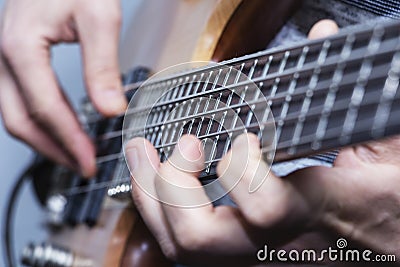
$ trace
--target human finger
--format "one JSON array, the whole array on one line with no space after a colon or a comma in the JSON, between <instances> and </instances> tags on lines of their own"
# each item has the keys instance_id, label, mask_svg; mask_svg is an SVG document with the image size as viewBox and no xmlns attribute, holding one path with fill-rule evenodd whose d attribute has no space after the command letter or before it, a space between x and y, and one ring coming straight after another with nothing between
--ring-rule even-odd
<instances>
[{"instance_id":1,"label":"human finger","mask_svg":"<svg viewBox=\"0 0 400 267\"><path fill-rule=\"evenodd\" d=\"M85 81L89 96L97 109L103 114L107 116L112 116L124 112L127 106L127 102L122 89L118 60L118 52L119 36L121 20L119 1L111 0L96 2L93 6L87 3L82 6L76 14L76 26L79 34L82 51L84 66Z\"/></svg>"},{"instance_id":2,"label":"human finger","mask_svg":"<svg viewBox=\"0 0 400 267\"><path fill-rule=\"evenodd\" d=\"M20 139L33 146L34 149L45 156L53 159L57 162L63 165L71 168L75 168L73 160L71 160L59 146L56 141L41 128L41 127L31 120L24 104L23 99L20 95L17 86L8 71L0 61L0 108L5 127L10 134L19 139Z\"/></svg>"},{"instance_id":3,"label":"human finger","mask_svg":"<svg viewBox=\"0 0 400 267\"><path fill-rule=\"evenodd\" d=\"M128 142L125 148L125 153L127 161L132 177L132 197L139 212L140 212L143 219L159 243L165 255L175 255L175 248L173 239L170 234L170 231L168 227L161 207L161 203L154 197L156 195L154 182L156 173L158 171L160 163L157 152L147 139L139 138L134 138Z\"/></svg>"},{"instance_id":4,"label":"human finger","mask_svg":"<svg viewBox=\"0 0 400 267\"><path fill-rule=\"evenodd\" d=\"M42 37L36 35L30 37L32 42L19 42L17 38L3 38L2 43L2 53L11 69L14 77L17 81L26 107L30 118L45 131L52 135L53 139L57 141L62 149L76 162L74 164L83 175L88 177L94 174L96 169L95 162L95 154L93 145L81 127L73 111L62 92L53 71L51 67L48 42ZM16 49L19 53L14 53Z\"/></svg>"}]
</instances>

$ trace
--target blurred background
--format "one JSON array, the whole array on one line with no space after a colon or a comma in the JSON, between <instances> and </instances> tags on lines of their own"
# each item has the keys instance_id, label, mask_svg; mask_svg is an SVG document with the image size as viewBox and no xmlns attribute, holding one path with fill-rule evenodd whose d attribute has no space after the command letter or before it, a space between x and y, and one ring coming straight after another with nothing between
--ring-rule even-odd
<instances>
[{"instance_id":1,"label":"blurred background","mask_svg":"<svg viewBox=\"0 0 400 267\"><path fill-rule=\"evenodd\" d=\"M0 212L1 228L3 228L6 201L14 183L23 170L29 163L33 157L34 153L25 145L8 135L1 122L0 127ZM85 92L82 77L82 67L79 46L72 43L72 45L58 45L53 48L53 65L61 83L68 96L76 109L79 109L80 100L85 96ZM14 228L15 244L14 248L18 256L26 244L31 241L38 242L42 242L45 236L41 225L44 214L38 205L32 193L31 187L25 186L17 206L16 218ZM123 13L123 25L122 29L121 40L124 40L130 20L135 14L141 4L144 0L121 0ZM2 266L4 257L2 243L0 245L0 266ZM5 0L0 0L1 9L3 8Z\"/></svg>"}]
</instances>

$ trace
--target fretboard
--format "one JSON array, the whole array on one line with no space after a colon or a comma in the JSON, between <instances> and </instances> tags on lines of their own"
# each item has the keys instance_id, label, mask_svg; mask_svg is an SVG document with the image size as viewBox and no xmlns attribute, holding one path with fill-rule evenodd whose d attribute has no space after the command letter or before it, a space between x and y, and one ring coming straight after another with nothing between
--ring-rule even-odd
<instances>
[{"instance_id":1,"label":"fretboard","mask_svg":"<svg viewBox=\"0 0 400 267\"><path fill-rule=\"evenodd\" d=\"M156 78L144 83L136 93L125 118L124 127L126 138L142 136L150 140L159 152L162 162L166 159L181 136L185 134L193 134L203 141L206 152L206 168L202 176L213 176L216 164L229 149L234 138L244 132L252 132L258 135L262 143L262 148L269 157L273 156L272 150L276 146L274 161L284 161L299 157L400 133L399 77L400 73L400 23L391 23L364 29L360 31L345 32L322 40L309 41L289 47L270 50L243 57L161 78Z\"/></svg>"}]
</instances>

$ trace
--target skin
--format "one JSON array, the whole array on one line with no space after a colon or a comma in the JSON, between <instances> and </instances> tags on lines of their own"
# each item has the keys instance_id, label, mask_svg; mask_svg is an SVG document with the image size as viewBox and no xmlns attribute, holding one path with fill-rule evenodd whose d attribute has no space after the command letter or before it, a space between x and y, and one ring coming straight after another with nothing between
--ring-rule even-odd
<instances>
[{"instance_id":1,"label":"skin","mask_svg":"<svg viewBox=\"0 0 400 267\"><path fill-rule=\"evenodd\" d=\"M106 0L102 1L90 0L83 1L75 0L68 1L56 0L11 0L6 2L0 28L1 49L0 72L0 108L5 126L9 133L29 144L36 150L59 163L75 169L88 177L94 174L96 170L95 161L95 150L89 138L80 127L76 115L64 95L50 64L50 47L56 43L65 42L80 42L84 66L84 76L88 94L96 108L103 114L107 116L117 115L125 110L127 104L123 94L117 60L119 34L121 18L119 0Z\"/></svg>"},{"instance_id":2,"label":"skin","mask_svg":"<svg viewBox=\"0 0 400 267\"><path fill-rule=\"evenodd\" d=\"M166 204L157 200L182 201L182 194L168 186L168 182L187 187L201 186L197 176L204 165L204 157L199 140L192 136L183 136L168 161L160 163L155 149L148 141L138 138L131 140L126 147L126 154L132 175L132 195L138 210L160 244L163 251L169 258L187 263L216 265L227 264L242 266L255 260L256 251L265 244L274 248L308 248L313 247L323 249L334 245L338 237L346 238L355 246L367 247L377 252L400 255L400 213L398 208L400 204L400 138L396 137L378 142L372 142L344 149L340 153L333 167L312 167L301 170L284 177L279 177L268 171L268 164L263 161L257 138L252 134L245 134L238 137L234 142L231 149L218 164L217 171L221 181L222 187L230 188L229 177L241 177L238 183L229 194L238 207L205 205L194 208L183 208ZM322 38L337 31L337 26L333 21L325 20L316 24L310 31L310 38ZM253 193L249 192L249 187L253 179L262 180L267 177L259 188ZM204 191L197 190L190 195L191 199L204 200L208 198ZM149 196L148 191L155 193L156 198ZM142 190L142 185L146 185L147 191ZM244 160L244 150L248 159Z\"/></svg>"},{"instance_id":3,"label":"skin","mask_svg":"<svg viewBox=\"0 0 400 267\"><path fill-rule=\"evenodd\" d=\"M269 173L267 178L255 192L250 194L248 188L253 178L263 179L267 174L268 166L262 159L255 135L242 135L235 141L231 150L218 165L218 175L226 177L242 176L240 181L230 193L238 207L204 205L198 208L184 209L160 203L141 190L136 181L147 183L158 196L173 200L178 197L159 177L184 186L199 185L198 171L203 165L203 155L197 139L192 136L184 136L168 162L161 164L155 150L149 142L142 139L133 139L126 148L127 156L133 176L133 198L141 214L168 257L185 262L210 263L217 265L231 261L241 265L245 261L254 259L254 253L261 245L266 244L282 247L302 247L306 244L333 244L325 242L328 238L326 233L342 236L375 250L399 255L399 215L400 139L396 138L345 149L340 154L333 168L318 167L306 169L281 178ZM49 50L51 45L61 42L81 42L84 65L84 75L88 93L96 108L107 117L124 111L126 104L120 85L117 57L117 45L121 19L119 3L115 0L69 0L11 0L6 3L0 26L1 45L0 76L0 107L5 126L11 134L29 144L38 151L60 163L80 171L85 177L95 174L95 152L92 144L79 125L76 116L65 97L51 67ZM330 21L314 26L310 33L310 38L320 38L337 31L337 25ZM199 191L191 197L203 200L207 198L204 192ZM247 147L247 164L243 165L241 153ZM222 186L230 186L228 178ZM317 29L325 25L324 31Z\"/></svg>"}]
</instances>

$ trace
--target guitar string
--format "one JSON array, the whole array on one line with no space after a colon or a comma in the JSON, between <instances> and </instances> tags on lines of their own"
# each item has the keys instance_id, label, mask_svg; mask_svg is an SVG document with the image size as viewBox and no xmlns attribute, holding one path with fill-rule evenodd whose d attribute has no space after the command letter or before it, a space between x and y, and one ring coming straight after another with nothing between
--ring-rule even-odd
<instances>
[{"instance_id":1,"label":"guitar string","mask_svg":"<svg viewBox=\"0 0 400 267\"><path fill-rule=\"evenodd\" d=\"M243 126L237 127L231 130L225 130L204 135L198 136L199 139L207 138L238 131L244 130L244 128L252 128L262 126L258 123L253 123L247 127ZM368 93L366 97L373 100L368 101L364 101L361 106L365 107L379 103L381 92L377 91ZM334 108L329 112L332 113L343 111L348 109L349 99L342 99L337 101ZM102 156L96 158L96 162L99 164L118 159L122 158L120 151L119 153L110 154ZM305 119L316 116L320 115L324 107L324 103L309 109ZM283 123L286 124L291 121L298 119L299 112L295 111L288 114L286 116L283 120ZM261 124L266 125L274 123L281 120L280 116L273 119L268 119L264 122L261 122ZM177 142L172 142L165 144L155 146L156 149L160 149L172 146L177 144ZM247 104L243 105L237 105L240 107L247 106ZM142 131L137 133L145 134Z\"/></svg>"},{"instance_id":2,"label":"guitar string","mask_svg":"<svg viewBox=\"0 0 400 267\"><path fill-rule=\"evenodd\" d=\"M117 115L115 118L120 118L126 115L130 115L136 113L145 112L155 108L168 105L172 105L195 98L203 97L229 90L264 83L271 82L278 78L282 79L284 78L289 79L294 75L300 75L304 73L315 71L315 65L311 63L302 66L304 67L300 70L295 67L288 69L281 73L277 72L272 73L264 77L258 77L251 80L241 82L225 86L221 86L214 89L201 92L175 99L146 106L135 107L130 109L125 113ZM382 50L378 53L366 57L363 55L347 59L340 63L344 64L358 63L367 58L381 56L394 53L397 49L397 47L387 49L382 51ZM320 67L321 71L326 71L337 66L337 60L332 60L333 57L326 60L327 63ZM97 118L87 118L86 123L97 123L103 119L96 116L92 116ZM128 86L126 91L137 89L137 85L142 87L143 83L136 83L132 86ZM197 81L194 83L200 83L205 81ZM162 85L166 83L166 79L164 81Z\"/></svg>"},{"instance_id":3,"label":"guitar string","mask_svg":"<svg viewBox=\"0 0 400 267\"><path fill-rule=\"evenodd\" d=\"M182 75L187 75L187 73L185 73ZM219 112L217 111L212 111L215 112ZM362 58L365 59L365 57ZM210 93L208 92L207 92L208 94ZM245 105L247 105L246 103ZM197 116L199 116L198 114ZM376 56L376 55L375 54L375 56ZM129 85L128 86L129 88ZM132 85L131 86L132 88ZM178 101L179 101L179 100L178 99Z\"/></svg>"},{"instance_id":4,"label":"guitar string","mask_svg":"<svg viewBox=\"0 0 400 267\"><path fill-rule=\"evenodd\" d=\"M253 84L259 84L263 83L271 82L277 78L283 79L282 77L289 79L294 75L299 75L308 72L313 73L315 70L315 66L310 66L310 67L299 70L295 68L293 69L286 70L286 72L280 73L274 73L272 75L265 77L260 77L247 82L243 82L227 86L219 87L213 90L209 90L172 100L169 100L152 106L135 108L130 109L126 114L130 114L142 112L151 110L152 108L176 104L180 102L199 97L206 96L239 87L239 88ZM351 63L360 63L367 59L371 58L371 61L374 57L381 56L387 54L392 55L394 51L398 50L398 46L394 48L390 48L387 50L382 50L378 53L371 55L363 55L342 61L341 64L349 65ZM325 63L324 66L320 67L321 71L328 71L332 68L337 67L337 61L332 61L334 62ZM105 133L112 138L120 137L120 131ZM287 95L287 92L282 92L277 98ZM107 140L104 136L100 136L99 139L102 140ZM297 89L295 96L305 92L297 92ZM116 117L120 117L124 115L120 115ZM275 101L275 98L270 99ZM175 123L172 120L171 123Z\"/></svg>"},{"instance_id":5,"label":"guitar string","mask_svg":"<svg viewBox=\"0 0 400 267\"><path fill-rule=\"evenodd\" d=\"M102 159L101 161L99 158L99 163L102 162L113 160L118 159L116 158L121 158L121 153L117 153L119 154L109 155ZM213 133L213 135L220 135L226 133L230 132L229 131L220 131L222 132ZM165 145L157 148L164 148L168 146L171 146L176 144L176 142ZM320 107L315 107L314 110L316 110L316 114L320 114L320 110L319 112ZM242 126L241 129L239 129L237 128L232 131L231 132L240 130L244 130L244 128ZM206 135L204 136L199 136L199 138L209 137L211 135ZM331 112L335 112L344 109L335 109ZM308 116L312 116L313 114L308 113ZM342 102L347 103L346 100L342 100ZM197 116L201 116L201 114L197 114ZM346 109L347 105L343 108ZM219 111L213 111L214 113ZM250 103L249 105L253 104L254 103ZM234 108L236 107L232 107L230 108ZM249 127L253 127L255 126L251 126ZM268 122L269 121L265 122L268 123ZM259 125L254 125L257 126Z\"/></svg>"},{"instance_id":6,"label":"guitar string","mask_svg":"<svg viewBox=\"0 0 400 267\"><path fill-rule=\"evenodd\" d=\"M151 129L156 127L165 126L169 124L174 124L185 120L202 116L210 115L216 113L226 111L230 109L234 109L264 103L262 102L272 101L274 105L282 103L277 100L284 100L288 94L287 92L283 92L278 94L271 98L269 97L262 99L254 100L246 102L243 104L236 104L231 106L227 106L217 109L211 110L204 112L187 116L187 117L170 120L149 125L144 126L146 127L123 129L129 133L133 133L137 131L143 131ZM97 137L96 140L100 141L104 141L122 136L122 130L117 130L106 133ZM305 86L295 89L297 90L293 93L289 95L293 98L307 94L309 90L309 86ZM387 75L376 75L372 74L369 78L369 81L373 81L382 78ZM327 87L323 87L319 86L321 87L312 90L313 94L317 93L320 91L324 91L330 89ZM344 87L357 83L352 81L353 82L349 82L341 83L339 87ZM380 72L374 72L375 74Z\"/></svg>"},{"instance_id":7,"label":"guitar string","mask_svg":"<svg viewBox=\"0 0 400 267\"><path fill-rule=\"evenodd\" d=\"M77 186L61 190L57 192L68 195L73 195L98 190L112 186L132 181L130 177L126 177L121 179L104 182L95 183L91 185L81 186ZM352 135L366 133L371 132L370 122L371 122L370 118L366 118L357 122L362 126L353 131ZM334 138L342 131L342 126L338 126L327 130L325 136L325 140ZM310 144L315 140L315 134L308 134L310 135L303 136L301 140L296 146L300 146ZM291 145L291 140L281 143L277 150L283 150L288 149ZM389 128L395 126L399 126L399 122L391 122L386 124L384 128ZM219 158L211 161L205 161L205 165L219 162L223 158ZM268 153L272 151L269 147L265 147L261 149L263 153ZM392 112L392 116L396 117L400 116L400 110ZM341 145L347 145L346 143Z\"/></svg>"},{"instance_id":8,"label":"guitar string","mask_svg":"<svg viewBox=\"0 0 400 267\"><path fill-rule=\"evenodd\" d=\"M101 188L106 187L113 184L117 185L121 183L129 181L126 177L125 180L121 179L105 183L102 183L96 186ZM362 130L353 131L352 134L362 133L369 131L371 127L366 123L371 121L368 118L358 122L360 124L366 124L366 129L357 128ZM214 134L218 135L241 130L249 129L254 127L258 127L258 123L257 125L250 125L247 127L242 127L233 129L230 131L225 130ZM308 143L314 139L314 134L309 134L311 135L301 137L303 141L298 143L297 146L300 146ZM88 189L90 191L89 187L79 187L75 188L71 188L67 191L75 195L81 191L74 191L74 189L78 189L84 190ZM328 130L325 134L325 140L328 135L329 137L329 132L335 133L343 127L339 126ZM347 106L348 105L344 105L344 107L339 109L332 109L331 113L339 111L346 110ZM282 143L278 149L283 149L287 148L291 146L291 144L286 144ZM217 162L221 159L215 159L210 161L206 161L205 164L208 164ZM361 106L372 105L379 103L373 101L370 103L365 103ZM388 124L384 127L386 128L397 125L399 125L395 123ZM398 97L393 97L392 101L398 100ZM395 111L394 114L399 114L400 116L400 111ZM343 103L347 104L346 100L342 100L342 104ZM318 115L321 113L319 112L313 114ZM376 99L380 99L378 98L371 97L369 98ZM320 109L320 107L316 107L315 110ZM120 156L120 153L114 155ZM263 152L269 152L264 150L263 148ZM199 138L203 138L200 135ZM310 141L306 140L310 138ZM172 143L168 145L174 145ZM92 190L97 190L96 188Z\"/></svg>"},{"instance_id":9,"label":"guitar string","mask_svg":"<svg viewBox=\"0 0 400 267\"><path fill-rule=\"evenodd\" d=\"M247 63L244 61L252 59L270 55L270 56L275 55L290 50L295 50L299 48L309 47L313 46L322 45L325 40L316 40L314 41L307 41L303 44L299 44L292 47L286 48L277 49L272 51L265 51L242 57L222 62L220 64L207 66L186 72L176 74L169 76L171 77L157 79L151 83L148 84L148 86L158 83L164 83L171 79L175 78L175 79L184 77L185 76L189 76L201 72L205 72L219 67L230 64ZM125 86L125 91L133 90L138 88L146 82L139 82L137 83L133 83ZM353 33L346 33L344 34L338 35L333 38L329 38L326 40L336 41L340 39L345 39ZM87 123L95 123L102 120L104 118L98 118L98 116L94 116L91 118L87 118ZM363 33L373 33L373 29L367 29L358 33L360 35ZM392 24L386 25L386 30L391 30ZM116 117L121 117L126 114L120 114ZM132 110L132 112L138 112L138 110ZM389 39L382 42L390 41L392 39ZM397 48L388 50L393 51ZM181 102L181 99L176 100ZM271 74L276 74L275 72ZM159 104L164 104L163 102ZM150 106L146 108L151 108Z\"/></svg>"}]
</instances>

